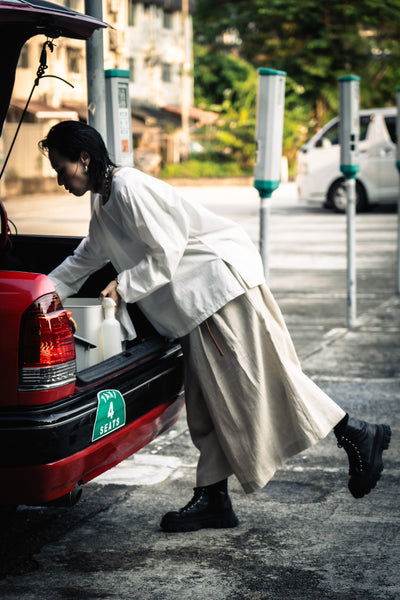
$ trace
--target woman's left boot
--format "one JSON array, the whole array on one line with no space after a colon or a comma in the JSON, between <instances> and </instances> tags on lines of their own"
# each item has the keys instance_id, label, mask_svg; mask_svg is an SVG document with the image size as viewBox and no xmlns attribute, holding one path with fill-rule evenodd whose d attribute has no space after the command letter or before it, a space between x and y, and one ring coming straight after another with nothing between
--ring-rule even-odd
<instances>
[{"instance_id":1,"label":"woman's left boot","mask_svg":"<svg viewBox=\"0 0 400 600\"><path fill-rule=\"evenodd\" d=\"M382 457L383 451L389 447L391 436L391 430L389 425L377 425L356 419L348 415L333 429L338 442L338 447L343 447L348 456L349 462L349 474L348 489L355 498L360 498L369 493L375 486L380 477L383 470L383 461Z\"/></svg>"},{"instance_id":2,"label":"woman's left boot","mask_svg":"<svg viewBox=\"0 0 400 600\"><path fill-rule=\"evenodd\" d=\"M193 497L186 506L177 511L172 511L165 514L161 521L160 526L164 531L171 532L195 531L204 528L229 528L238 526L239 522L233 510L230 498L227 489L227 479L212 485L194 488L194 493Z\"/></svg>"}]
</instances>

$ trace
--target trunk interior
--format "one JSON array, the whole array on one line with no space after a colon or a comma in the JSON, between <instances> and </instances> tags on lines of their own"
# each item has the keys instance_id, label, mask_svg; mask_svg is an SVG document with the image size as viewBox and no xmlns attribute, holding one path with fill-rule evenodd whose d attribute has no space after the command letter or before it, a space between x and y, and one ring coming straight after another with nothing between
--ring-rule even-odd
<instances>
[{"instance_id":1,"label":"trunk interior","mask_svg":"<svg viewBox=\"0 0 400 600\"><path fill-rule=\"evenodd\" d=\"M0 270L14 270L47 274L61 262L66 256L70 255L82 239L78 237L70 237L27 235L13 235L6 249L0 253ZM161 344L165 346L165 340L157 333L136 304L128 304L128 311L136 331L137 337L130 342L126 342L124 355L129 363L129 358L132 353L137 357L141 346L146 353L152 348ZM90 298L97 302L100 291L116 276L116 272L110 263L89 277L75 297L79 298ZM96 377L96 366L87 367L84 363L78 364L79 375L86 381ZM102 372L104 376L104 367L108 364L111 371L115 368L115 358L101 363ZM124 357L119 356L119 362ZM79 323L77 333L79 335Z\"/></svg>"}]
</instances>

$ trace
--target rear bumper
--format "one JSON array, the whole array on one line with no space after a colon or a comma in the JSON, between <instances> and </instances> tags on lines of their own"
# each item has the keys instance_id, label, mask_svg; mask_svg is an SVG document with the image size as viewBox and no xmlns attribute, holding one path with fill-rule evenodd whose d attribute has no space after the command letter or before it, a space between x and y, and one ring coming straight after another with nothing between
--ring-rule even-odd
<instances>
[{"instance_id":1,"label":"rear bumper","mask_svg":"<svg viewBox=\"0 0 400 600\"><path fill-rule=\"evenodd\" d=\"M176 422L184 402L183 393L176 400L164 404L154 409L129 425L76 454L52 463L39 465L12 467L0 467L1 488L0 497L0 504L16 504L41 505L61 497L72 491L76 485L81 485L89 481L120 462L146 445Z\"/></svg>"},{"instance_id":2,"label":"rear bumper","mask_svg":"<svg viewBox=\"0 0 400 600\"><path fill-rule=\"evenodd\" d=\"M39 504L48 502L68 493L79 483L85 483L140 449L175 422L182 406L183 359L179 344L143 357L142 365L137 360L132 369L119 372L115 369L112 377L84 383L70 398L50 404L0 409L0 504ZM93 437L98 406L98 393L111 389L119 391L124 401L126 417L125 424L100 438Z\"/></svg>"},{"instance_id":3,"label":"rear bumper","mask_svg":"<svg viewBox=\"0 0 400 600\"><path fill-rule=\"evenodd\" d=\"M157 407L136 421L82 451L54 463L24 467L0 467L1 489L0 504L18 504L41 505L61 497L72 491L76 485L86 483L117 464L150 442L161 433L173 425L177 420L184 401L183 394L177 400Z\"/></svg>"}]
</instances>

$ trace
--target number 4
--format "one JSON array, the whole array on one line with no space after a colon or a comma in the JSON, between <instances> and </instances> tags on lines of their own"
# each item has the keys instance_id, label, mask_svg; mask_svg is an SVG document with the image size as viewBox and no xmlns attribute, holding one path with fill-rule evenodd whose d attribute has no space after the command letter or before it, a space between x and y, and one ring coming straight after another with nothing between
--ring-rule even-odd
<instances>
[{"instance_id":1,"label":"number 4","mask_svg":"<svg viewBox=\"0 0 400 600\"><path fill-rule=\"evenodd\" d=\"M114 415L113 402L110 402L110 405L108 411L108 418L112 419Z\"/></svg>"}]
</instances>

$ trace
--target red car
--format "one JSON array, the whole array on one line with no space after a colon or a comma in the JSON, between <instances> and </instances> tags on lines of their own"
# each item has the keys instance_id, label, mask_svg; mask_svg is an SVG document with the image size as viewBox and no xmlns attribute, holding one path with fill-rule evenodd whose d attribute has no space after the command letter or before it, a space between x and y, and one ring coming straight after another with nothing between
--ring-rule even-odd
<instances>
[{"instance_id":1,"label":"red car","mask_svg":"<svg viewBox=\"0 0 400 600\"><path fill-rule=\"evenodd\" d=\"M18 235L9 236L6 211L0 201L1 232L0 237L0 473L0 505L42 505L54 501L71 503L79 498L82 485L134 453L176 422L183 404L183 362L180 343L162 338L152 327L136 305L128 306L137 334L137 338L116 355L91 366L76 369L76 348L80 338L74 335L68 313L61 303L49 278L45 275L65 258L80 243L80 238ZM103 22L48 2L0 1L0 44L7 59L2 61L0 95L0 132L9 105L19 53L26 40L34 35L43 35L44 40L62 35L87 40L96 28L105 27ZM96 298L99 292L114 276L113 266L109 264L90 278L80 291L79 297Z\"/></svg>"}]
</instances>

